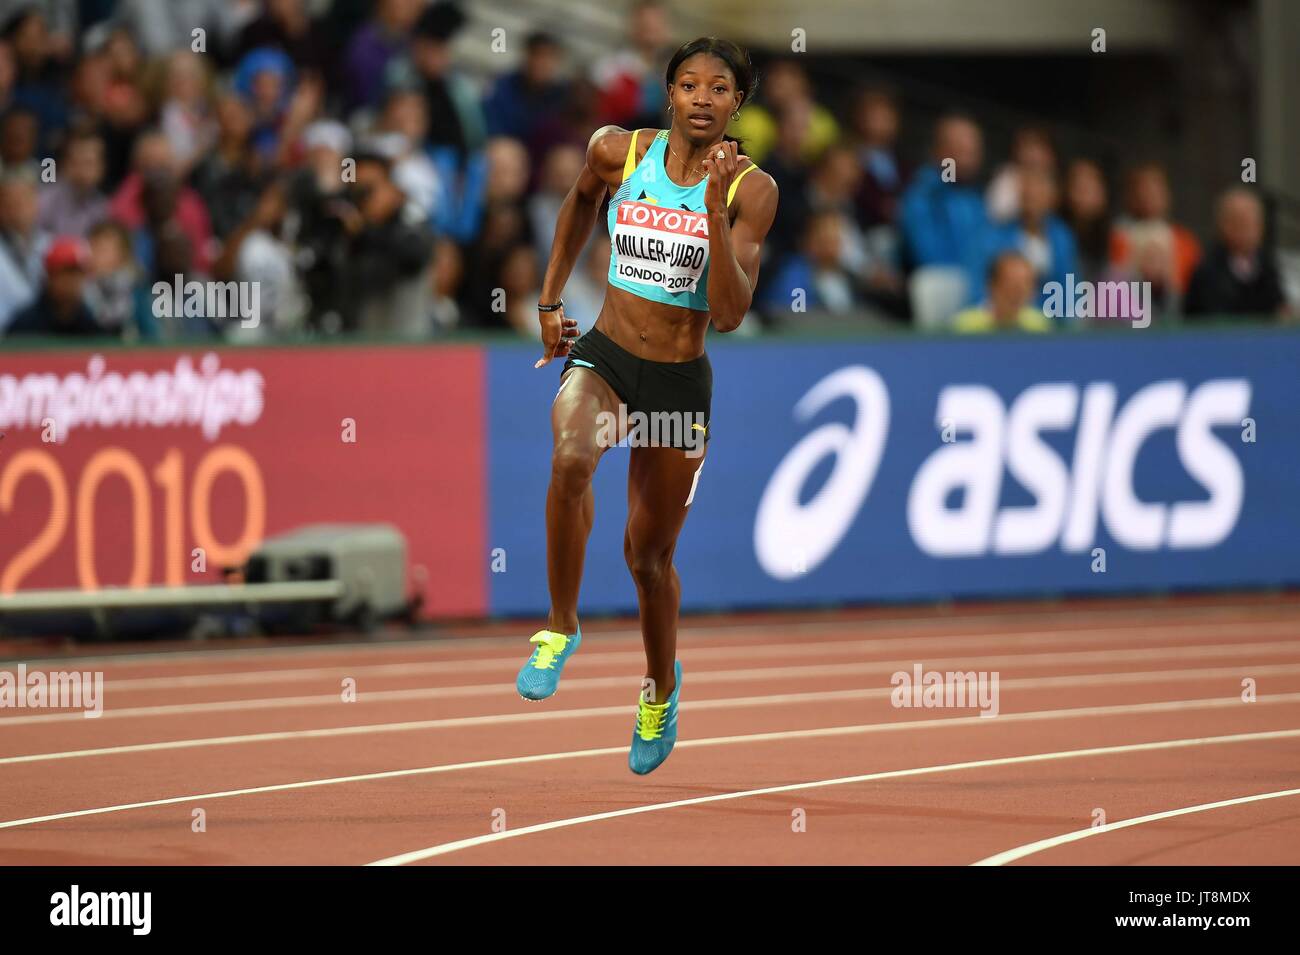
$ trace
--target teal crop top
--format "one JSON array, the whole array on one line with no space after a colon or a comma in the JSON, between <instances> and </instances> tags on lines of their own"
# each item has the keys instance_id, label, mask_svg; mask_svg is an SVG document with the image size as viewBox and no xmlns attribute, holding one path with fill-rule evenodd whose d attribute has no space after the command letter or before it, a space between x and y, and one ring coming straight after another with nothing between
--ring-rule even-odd
<instances>
[{"instance_id":1,"label":"teal crop top","mask_svg":"<svg viewBox=\"0 0 1300 955\"><path fill-rule=\"evenodd\" d=\"M701 311L709 310L706 291L709 265L708 218L705 203L706 178L691 187L681 186L669 179L664 161L669 131L660 129L639 164L635 159L639 131L633 131L625 164L622 183L609 202L608 227L611 243L608 284L650 300ZM751 162L734 177L726 198L730 206L742 178L757 167Z\"/></svg>"}]
</instances>

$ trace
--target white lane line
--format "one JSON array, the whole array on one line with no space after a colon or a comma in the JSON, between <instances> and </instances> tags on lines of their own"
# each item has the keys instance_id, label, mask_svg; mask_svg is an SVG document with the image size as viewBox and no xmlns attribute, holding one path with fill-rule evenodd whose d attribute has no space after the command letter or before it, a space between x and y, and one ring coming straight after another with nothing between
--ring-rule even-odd
<instances>
[{"instance_id":1,"label":"white lane line","mask_svg":"<svg viewBox=\"0 0 1300 955\"><path fill-rule=\"evenodd\" d=\"M223 745L282 741L290 739L339 737L374 733L522 723L539 720L587 718L627 714L631 709L624 705L444 718L300 730L280 731L122 745L57 752L0 757L0 765ZM1205 680L1223 677L1237 678L1248 671L1253 676L1289 675L1300 671L1300 664L1091 674L999 680L1000 689L1023 690ZM692 711L851 700L865 701L890 697L895 691L893 686L684 701L680 707ZM1300 694L1270 694L1269 699L1282 702Z\"/></svg>"},{"instance_id":2,"label":"white lane line","mask_svg":"<svg viewBox=\"0 0 1300 955\"><path fill-rule=\"evenodd\" d=\"M829 665L754 668L722 671L696 670L700 682L737 682L772 678L814 677L873 673L890 674L902 670L910 672L915 663L923 663L927 668L943 670L955 667L963 671L991 667L1027 667L1095 663L1132 663L1156 660L1189 660L1269 653L1279 651L1300 652L1300 645L1291 640L1237 645L1204 644L1136 649L1115 649L959 657L919 660L914 656L900 659ZM221 712L249 712L259 710L340 705L342 694L338 692L307 696L258 698L132 707L104 706L98 721L112 719L168 717ZM350 705L502 695L508 692L507 684L497 683L444 687L423 687L395 690L360 690ZM0 717L0 729L7 727L85 721L84 712L78 709L48 713ZM596 689L630 685L627 677L572 678L564 683L567 689ZM1241 669L1259 670L1262 665L1239 663ZM104 695L107 699L113 686L107 682ZM686 662L696 659L693 652ZM781 656L789 657L788 648Z\"/></svg>"},{"instance_id":3,"label":"white lane line","mask_svg":"<svg viewBox=\"0 0 1300 955\"><path fill-rule=\"evenodd\" d=\"M244 788L234 790L174 797L57 813L0 822L0 830L53 821L180 803L394 778L626 753L626 745L572 751L498 758ZM965 726L988 726L994 721L973 716L968 717L858 724L800 730L787 730L752 734L680 740L677 749L843 736ZM1003 715L997 719L1006 722L1028 722L1211 709L1243 705L1235 699L1203 699L1037 711ZM1291 699L1276 697L1261 698L1255 705L1300 701L1300 694L1291 694Z\"/></svg>"},{"instance_id":4,"label":"white lane line","mask_svg":"<svg viewBox=\"0 0 1300 955\"><path fill-rule=\"evenodd\" d=\"M711 795L643 805L564 819L463 839L409 852L368 863L372 866L399 866L449 854L461 850L536 833L628 816L751 797L971 769L1003 766L1207 745L1300 737L1300 729L1293 729L1213 737L1191 738L1004 757L866 774Z\"/></svg>"},{"instance_id":5,"label":"white lane line","mask_svg":"<svg viewBox=\"0 0 1300 955\"><path fill-rule=\"evenodd\" d=\"M724 670L695 670L693 683L743 682L777 676L789 680L831 676L893 672L888 668L897 666L898 661L881 661L868 663L838 663L780 667L766 667ZM415 689L403 691L366 691L365 699L370 700L372 693L428 693L431 698L460 698L499 695L508 690L501 682ZM1265 664L1239 663L1230 668L1166 671L1194 673L1212 677L1249 669L1251 675L1282 675L1300 670L1300 664ZM630 681L626 676L586 677L571 676L563 682L568 691L627 687ZM959 659L915 661L934 668L963 664L968 670L973 662L999 661L1006 658L966 658ZM1117 682L1124 682L1127 677L1145 678L1148 673L1116 674ZM1099 655L1096 660L1107 663L1112 657ZM84 718L78 713L69 714L76 719ZM690 660L697 661L698 655L693 652ZM338 701L338 694L333 694L328 698ZM1160 659L1161 654L1152 654L1153 658ZM1017 655L1017 662L1026 658ZM6 722L0 718L0 728Z\"/></svg>"},{"instance_id":6,"label":"white lane line","mask_svg":"<svg viewBox=\"0 0 1300 955\"><path fill-rule=\"evenodd\" d=\"M430 673L498 671L506 658L513 667L519 659L495 657L454 660L421 660L412 662L268 670L231 671L198 675L107 679L106 686L113 691L167 690L213 686L259 685L348 677L396 677ZM1133 641L1129 636L1106 628L1096 629L1030 631L1010 634L948 634L940 636L801 642L797 649L801 656L884 650L928 649L932 652L944 646L960 647L975 643L1011 647L1072 642L1083 644ZM789 657L789 645L741 644L721 647L690 647L691 660L724 659L738 655L755 658ZM1191 624L1180 626L1142 628L1143 642L1162 637L1193 637L1201 633L1221 639L1226 631L1223 624ZM598 664L638 663L644 658L643 650L589 650L575 657L570 669ZM1253 637L1287 633L1300 638L1300 622L1281 622L1242 626L1243 635ZM0 672L13 666L0 665Z\"/></svg>"},{"instance_id":7,"label":"white lane line","mask_svg":"<svg viewBox=\"0 0 1300 955\"><path fill-rule=\"evenodd\" d=\"M75 759L220 746L282 742L288 739L326 739L376 733L406 733L415 730L462 729L471 726L493 726L540 720L572 720L608 716L626 716L633 710L628 706L545 709L538 712L497 713L481 716L442 717L437 719L340 726L324 728L195 738L50 752L0 758L0 765L39 763L60 759ZM691 712L707 709L784 706L788 704L828 703L838 699L853 702L888 698L893 692L893 686L868 690L819 690L812 693L792 693L763 696L725 696L719 699L685 700L680 707ZM1107 686L1113 683L1142 682L1133 677L1152 678L1155 683L1166 673L1175 674L1192 673L1196 670L1157 671L1152 673L1091 673L1076 677L1037 677L1001 681L1002 690L1037 690L1063 686ZM1256 702L1289 703L1300 699L1300 693L1262 695ZM1009 713L1001 713L996 717L970 717L985 722L1011 719ZM1224 703L1242 707L1239 698L1229 696ZM1163 682L1175 682L1181 677L1173 676ZM1229 668L1229 676L1236 676L1238 670Z\"/></svg>"},{"instance_id":8,"label":"white lane line","mask_svg":"<svg viewBox=\"0 0 1300 955\"><path fill-rule=\"evenodd\" d=\"M970 864L974 866L1002 866L1034 854L1053 848L1105 833L1175 817L1254 802L1300 795L1300 789L1286 790L1252 795L1154 813L1106 824L1101 826L1079 830L1044 839L1008 850Z\"/></svg>"},{"instance_id":9,"label":"white lane line","mask_svg":"<svg viewBox=\"0 0 1300 955\"><path fill-rule=\"evenodd\" d=\"M207 801L246 795L276 792L438 773L597 755L609 755L626 751L626 747L607 747L596 749L485 760L320 779L152 800L66 812L0 822L0 830L68 819L203 800Z\"/></svg>"},{"instance_id":10,"label":"white lane line","mask_svg":"<svg viewBox=\"0 0 1300 955\"><path fill-rule=\"evenodd\" d=\"M1121 632L1142 631L1147 625L1133 621L1190 617L1197 621L1229 617L1227 625L1296 623L1300 604L1242 602L1202 607L1142 607L1083 610L1065 608L1016 614L967 614L855 618L836 621L760 622L708 626L679 627L679 639L705 639L712 635L768 633L780 634L883 629L894 627L949 630L956 626L1017 627L1026 623L1055 624L1119 619L1112 629ZM318 654L381 653L428 649L518 645L526 631L533 628L531 623L520 625L520 636L443 636L420 640L400 639L390 643L358 642L335 644L195 650L152 651L91 656L62 656L25 659L29 665L63 664L75 659L79 664L98 663L144 664L154 662L183 664L213 660L260 659ZM598 639L640 640L638 628L591 632Z\"/></svg>"}]
</instances>

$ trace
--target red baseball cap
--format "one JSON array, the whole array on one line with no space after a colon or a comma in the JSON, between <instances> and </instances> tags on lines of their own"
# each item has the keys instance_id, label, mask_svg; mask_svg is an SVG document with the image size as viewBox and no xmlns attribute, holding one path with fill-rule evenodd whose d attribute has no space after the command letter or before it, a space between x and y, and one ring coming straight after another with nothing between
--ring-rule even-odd
<instances>
[{"instance_id":1,"label":"red baseball cap","mask_svg":"<svg viewBox=\"0 0 1300 955\"><path fill-rule=\"evenodd\" d=\"M47 251L44 262L46 272L50 273L55 271L74 268L84 270L88 267L89 257L89 249L81 239L71 236L56 238Z\"/></svg>"}]
</instances>

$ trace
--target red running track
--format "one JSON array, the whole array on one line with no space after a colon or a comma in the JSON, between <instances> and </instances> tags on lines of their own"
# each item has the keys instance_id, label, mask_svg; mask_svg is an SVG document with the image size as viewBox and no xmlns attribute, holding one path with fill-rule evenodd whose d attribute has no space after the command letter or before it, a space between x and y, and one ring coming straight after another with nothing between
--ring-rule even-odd
<instances>
[{"instance_id":1,"label":"red running track","mask_svg":"<svg viewBox=\"0 0 1300 955\"><path fill-rule=\"evenodd\" d=\"M678 652L684 668L680 742L668 762L647 778L631 775L625 762L643 665L638 634L626 624L590 625L555 698L526 704L512 688L530 627L422 641L140 653L27 662L30 668L103 671L105 704L99 720L68 711L0 709L0 863L11 865L432 864L1296 864L1300 858L1300 598L1235 596L1215 599L878 611L684 622ZM997 715L980 716L978 708L894 706L891 676L920 664L924 671L998 673Z\"/></svg>"}]
</instances>

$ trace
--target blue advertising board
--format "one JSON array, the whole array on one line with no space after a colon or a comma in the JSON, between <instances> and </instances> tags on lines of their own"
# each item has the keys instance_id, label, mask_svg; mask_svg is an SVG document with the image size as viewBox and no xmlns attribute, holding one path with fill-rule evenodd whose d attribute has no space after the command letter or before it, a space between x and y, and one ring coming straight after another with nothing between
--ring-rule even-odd
<instances>
[{"instance_id":1,"label":"blue advertising board","mask_svg":"<svg viewBox=\"0 0 1300 955\"><path fill-rule=\"evenodd\" d=\"M707 457L675 556L684 610L1300 584L1300 335L1288 330L1249 329L1127 334L816 341L709 339L715 386ZM490 610L496 614L536 614L547 610L545 504L552 448L549 414L561 362L534 371L535 347L492 346L488 358L490 517L488 543L504 557L489 574ZM634 611L637 602L622 551L629 449L607 451L595 477L596 516L588 547L580 607L583 613Z\"/></svg>"}]
</instances>

